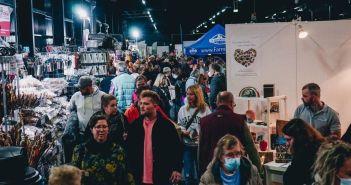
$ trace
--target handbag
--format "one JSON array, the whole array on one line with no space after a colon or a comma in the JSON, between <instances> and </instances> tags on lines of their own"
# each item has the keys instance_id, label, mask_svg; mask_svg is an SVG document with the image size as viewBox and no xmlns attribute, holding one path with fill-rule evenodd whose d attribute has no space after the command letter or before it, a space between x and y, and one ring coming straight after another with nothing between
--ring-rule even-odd
<instances>
[{"instance_id":1,"label":"handbag","mask_svg":"<svg viewBox=\"0 0 351 185\"><path fill-rule=\"evenodd\" d=\"M182 141L185 146L196 147L198 146L198 141L194 138L199 135L198 134L196 130L195 131L190 134L191 135L186 135L182 134ZM186 125L185 129L187 130L190 126L195 118L199 111L199 109L198 110L197 108L190 119L186 124Z\"/></svg>"}]
</instances>

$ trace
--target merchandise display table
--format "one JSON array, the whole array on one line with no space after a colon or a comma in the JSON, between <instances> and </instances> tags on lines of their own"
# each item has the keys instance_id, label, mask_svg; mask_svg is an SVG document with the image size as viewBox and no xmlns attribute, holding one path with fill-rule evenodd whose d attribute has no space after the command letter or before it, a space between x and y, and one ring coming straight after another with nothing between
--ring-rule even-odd
<instances>
[{"instance_id":1,"label":"merchandise display table","mask_svg":"<svg viewBox=\"0 0 351 185\"><path fill-rule=\"evenodd\" d=\"M290 164L291 163L277 163L274 161L264 164L265 171L266 175L266 185L276 185L280 184L283 185L283 175L287 168Z\"/></svg>"}]
</instances>

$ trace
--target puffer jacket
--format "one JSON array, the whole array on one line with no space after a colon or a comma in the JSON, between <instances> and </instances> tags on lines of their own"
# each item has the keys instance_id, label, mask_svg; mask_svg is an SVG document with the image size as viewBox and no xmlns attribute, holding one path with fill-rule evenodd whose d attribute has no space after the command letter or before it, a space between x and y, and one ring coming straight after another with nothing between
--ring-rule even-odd
<instances>
[{"instance_id":1,"label":"puffer jacket","mask_svg":"<svg viewBox=\"0 0 351 185\"><path fill-rule=\"evenodd\" d=\"M132 76L126 73L123 73L112 79L111 83L110 94L111 94L117 97L118 106L118 110L121 112L124 112L132 103L132 96L135 89L135 78Z\"/></svg>"},{"instance_id":2,"label":"puffer jacket","mask_svg":"<svg viewBox=\"0 0 351 185\"><path fill-rule=\"evenodd\" d=\"M96 112L101 110L101 98L105 93L101 91L95 86L94 88L94 92L90 95L86 96L83 96L80 91L77 92L71 97L69 110L70 109L72 111L76 111L77 113L79 124L79 129L81 134L84 135L85 129L88 123L91 116Z\"/></svg>"},{"instance_id":3,"label":"puffer jacket","mask_svg":"<svg viewBox=\"0 0 351 185\"><path fill-rule=\"evenodd\" d=\"M262 181L259 175L257 168L253 165L249 159L243 156L241 158L239 170L240 170L240 185L262 185ZM212 161L208 166L206 171L201 177L200 181L200 185L222 185L222 181L220 177L220 162L218 161Z\"/></svg>"}]
</instances>

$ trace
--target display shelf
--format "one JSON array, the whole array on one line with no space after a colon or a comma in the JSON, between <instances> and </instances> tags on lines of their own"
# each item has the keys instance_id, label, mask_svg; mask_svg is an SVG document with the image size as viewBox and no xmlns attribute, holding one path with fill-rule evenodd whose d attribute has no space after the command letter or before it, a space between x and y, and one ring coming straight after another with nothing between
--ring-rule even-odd
<instances>
[{"instance_id":1,"label":"display shelf","mask_svg":"<svg viewBox=\"0 0 351 185\"><path fill-rule=\"evenodd\" d=\"M65 18L64 21L68 22L73 23L73 20L68 18Z\"/></svg>"},{"instance_id":2,"label":"display shelf","mask_svg":"<svg viewBox=\"0 0 351 185\"><path fill-rule=\"evenodd\" d=\"M264 131L264 138L268 140L269 151L271 148L271 138L270 136L272 132L272 129L274 129L276 125L276 120L279 119L285 120L288 118L287 111L287 96L285 95L281 95L279 96L269 97L265 98L261 97L236 97L234 98L236 102L239 101L247 102L247 110L251 110L253 109L251 104L254 102L260 102L260 103L256 105L259 105L259 112L258 112L254 110L255 114L261 116L263 122L267 123L267 126L258 125L252 124L248 124L250 131L259 130L262 134ZM272 107L272 103L273 103L277 104L278 108L277 112L271 112ZM280 106L281 102L283 103L283 106Z\"/></svg>"},{"instance_id":3,"label":"display shelf","mask_svg":"<svg viewBox=\"0 0 351 185\"><path fill-rule=\"evenodd\" d=\"M98 65L96 66L102 65L106 65L106 62L102 62L104 63L80 63L80 65L85 66L95 66Z\"/></svg>"},{"instance_id":4,"label":"display shelf","mask_svg":"<svg viewBox=\"0 0 351 185\"><path fill-rule=\"evenodd\" d=\"M38 14L44 16L48 18L51 18L52 20L52 16L47 13L47 12L34 8L33 7L33 12L34 14Z\"/></svg>"}]
</instances>

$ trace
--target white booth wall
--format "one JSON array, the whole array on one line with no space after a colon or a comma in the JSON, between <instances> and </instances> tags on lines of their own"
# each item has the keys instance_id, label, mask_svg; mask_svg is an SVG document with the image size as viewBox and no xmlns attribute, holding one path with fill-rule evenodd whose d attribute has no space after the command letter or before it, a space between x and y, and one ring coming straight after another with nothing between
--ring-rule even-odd
<instances>
[{"instance_id":1,"label":"white booth wall","mask_svg":"<svg viewBox=\"0 0 351 185\"><path fill-rule=\"evenodd\" d=\"M262 95L263 89L263 84L275 84L275 95L288 95L287 103L288 119L292 118L296 107L302 103L301 98L301 88L306 84L313 81L321 86L321 100L338 112L342 126L342 133L346 130L351 120L351 75L351 20L342 20L338 21L305 22L299 23L305 31L309 31L309 35L303 39L298 39L298 28L297 24L291 23L270 23L248 24L230 24L225 27L226 35L227 85L229 90L237 97L241 89L250 86L255 87ZM237 48L246 51L251 48L255 49L257 54L253 63L247 67L240 64L234 59L234 52ZM247 110L247 106L241 102L236 102L237 106L235 111L239 113L243 113Z\"/></svg>"}]
</instances>

